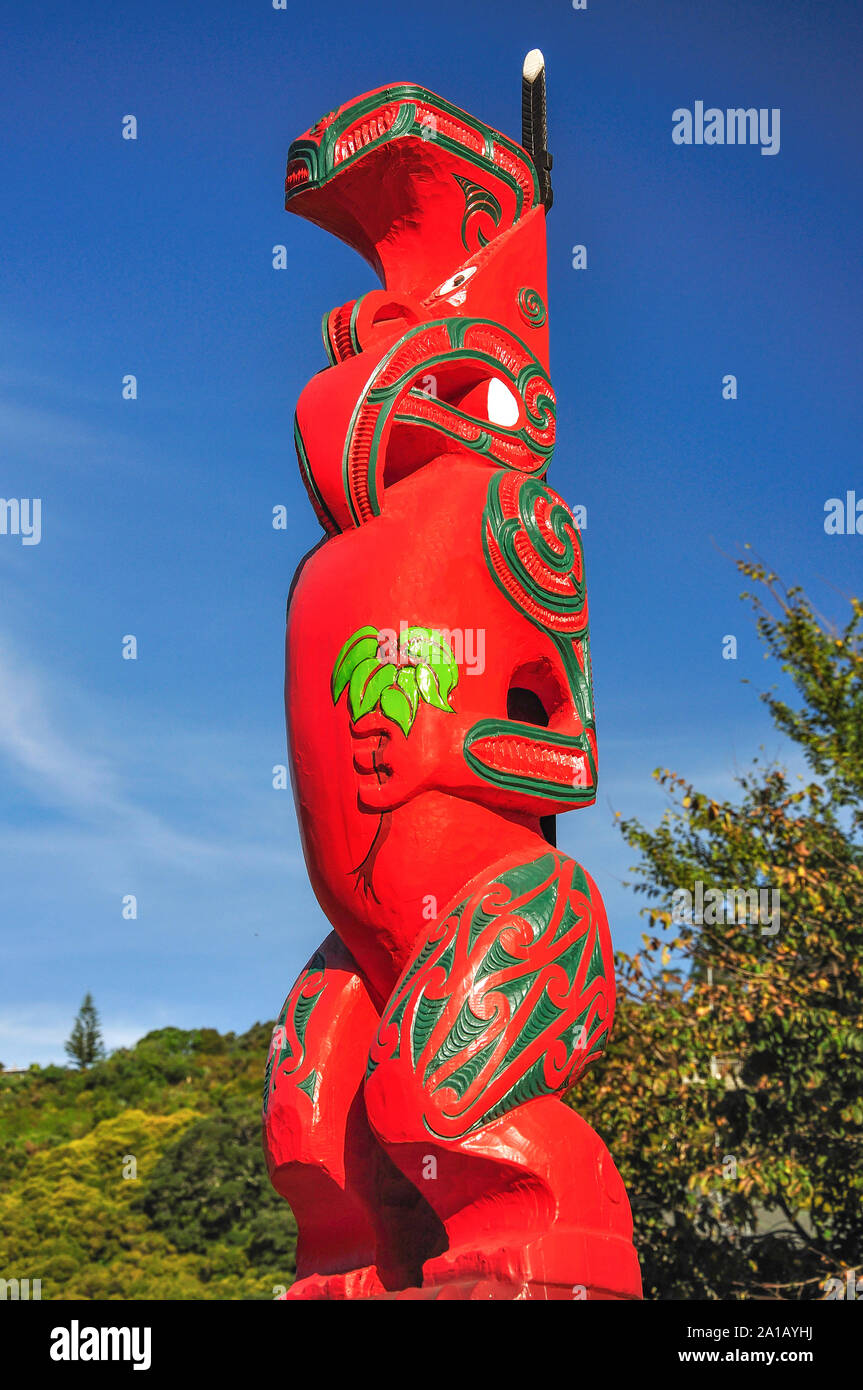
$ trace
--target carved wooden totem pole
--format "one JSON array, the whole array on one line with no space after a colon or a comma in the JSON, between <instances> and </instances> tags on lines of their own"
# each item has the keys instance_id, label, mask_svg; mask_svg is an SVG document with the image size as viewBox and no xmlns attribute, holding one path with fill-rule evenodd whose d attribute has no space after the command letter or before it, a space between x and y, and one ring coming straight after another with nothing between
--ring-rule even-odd
<instances>
[{"instance_id":1,"label":"carved wooden totem pole","mask_svg":"<svg viewBox=\"0 0 863 1390\"><path fill-rule=\"evenodd\" d=\"M308 869L317 898L334 928L293 985L275 1030L266 1072L263 1138L272 1181L293 1207L299 1230L297 1278L287 1298L639 1298L640 1280L626 1191L603 1141L560 1097L605 1047L615 1008L611 942L601 896L586 870L555 848L555 817L596 799L596 746L582 544L570 510L545 480L555 440L555 399L548 373L545 218L551 202L542 56L535 50L524 64L522 147L423 88L403 83L375 90L331 112L291 145L285 206L356 248L385 286L329 312L322 326L330 366L312 377L298 401L295 441L304 483L324 535L294 576L287 621L286 706L294 792Z\"/></svg>"}]
</instances>

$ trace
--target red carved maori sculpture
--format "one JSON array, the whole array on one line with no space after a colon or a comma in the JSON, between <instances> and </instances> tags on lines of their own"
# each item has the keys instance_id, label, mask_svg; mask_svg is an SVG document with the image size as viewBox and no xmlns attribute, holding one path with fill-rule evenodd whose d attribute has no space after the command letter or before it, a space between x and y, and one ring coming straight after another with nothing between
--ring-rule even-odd
<instances>
[{"instance_id":1,"label":"red carved maori sculpture","mask_svg":"<svg viewBox=\"0 0 863 1390\"><path fill-rule=\"evenodd\" d=\"M555 816L595 800L597 761L582 544L570 510L545 480L555 437L555 396L549 379L545 223L551 197L541 54L528 56L523 84L523 147L421 87L397 83L331 111L290 147L285 206L352 245L379 274L383 286L324 315L323 338L330 365L312 377L297 403L295 439L303 480L325 537L298 566L287 620L286 711L295 798L310 881L333 928L289 993L272 1040L264 1092L264 1142L272 1182L291 1204L298 1223L297 1279L287 1298L637 1298L640 1282L627 1195L607 1148L561 1096L605 1047L615 1010L611 943L602 899L588 872L555 847Z\"/></svg>"}]
</instances>

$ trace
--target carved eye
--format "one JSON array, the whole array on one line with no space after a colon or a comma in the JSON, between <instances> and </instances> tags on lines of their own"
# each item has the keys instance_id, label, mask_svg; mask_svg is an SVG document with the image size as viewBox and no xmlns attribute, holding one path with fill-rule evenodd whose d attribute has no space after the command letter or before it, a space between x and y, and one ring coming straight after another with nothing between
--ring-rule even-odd
<instances>
[{"instance_id":1,"label":"carved eye","mask_svg":"<svg viewBox=\"0 0 863 1390\"><path fill-rule=\"evenodd\" d=\"M448 279L434 292L433 297L437 298L446 297L462 288L467 281L476 273L477 266L467 266Z\"/></svg>"}]
</instances>

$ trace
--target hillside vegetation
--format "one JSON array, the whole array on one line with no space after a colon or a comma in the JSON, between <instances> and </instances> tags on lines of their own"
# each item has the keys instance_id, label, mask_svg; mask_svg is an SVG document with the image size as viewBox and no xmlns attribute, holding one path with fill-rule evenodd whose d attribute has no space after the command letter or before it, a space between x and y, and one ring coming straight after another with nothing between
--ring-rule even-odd
<instances>
[{"instance_id":1,"label":"hillside vegetation","mask_svg":"<svg viewBox=\"0 0 863 1390\"><path fill-rule=\"evenodd\" d=\"M201 1030L160 1029L84 1071L34 1066L27 1073L0 1075L0 1272L5 1278L40 1279L42 1299L271 1299L294 1278L296 1230L288 1205L270 1187L261 1150L258 1107L271 1024L257 1024L242 1036Z\"/></svg>"}]
</instances>

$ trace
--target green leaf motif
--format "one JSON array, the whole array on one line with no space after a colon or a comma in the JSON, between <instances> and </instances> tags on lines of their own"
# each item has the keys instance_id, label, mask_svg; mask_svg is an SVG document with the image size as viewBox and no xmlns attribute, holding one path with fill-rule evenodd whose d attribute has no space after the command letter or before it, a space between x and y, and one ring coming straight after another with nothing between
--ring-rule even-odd
<instances>
[{"instance_id":1,"label":"green leaf motif","mask_svg":"<svg viewBox=\"0 0 863 1390\"><path fill-rule=\"evenodd\" d=\"M366 687L379 665L375 654L360 661L354 668L350 677L348 697L352 720L356 721L360 717L361 711L360 707Z\"/></svg>"},{"instance_id":2,"label":"green leaf motif","mask_svg":"<svg viewBox=\"0 0 863 1390\"><path fill-rule=\"evenodd\" d=\"M416 668L416 678L420 694L425 702L443 711L452 712L451 707L440 693L437 677L431 666L423 664Z\"/></svg>"},{"instance_id":3,"label":"green leaf motif","mask_svg":"<svg viewBox=\"0 0 863 1390\"><path fill-rule=\"evenodd\" d=\"M397 677L397 667L391 663L383 665L378 665L368 680L353 716L355 720L372 711L377 705L383 692L387 687L392 686Z\"/></svg>"},{"instance_id":4,"label":"green leaf motif","mask_svg":"<svg viewBox=\"0 0 863 1390\"><path fill-rule=\"evenodd\" d=\"M444 662L430 662L432 672L436 676L441 697L446 702L450 693L457 683L458 677L457 667L453 669L454 663Z\"/></svg>"},{"instance_id":5,"label":"green leaf motif","mask_svg":"<svg viewBox=\"0 0 863 1390\"><path fill-rule=\"evenodd\" d=\"M378 650L378 633L376 628L367 626L357 630L348 640L342 648L335 662L332 677L332 694L334 703L336 703L349 680L357 664L363 660L376 655Z\"/></svg>"},{"instance_id":6,"label":"green leaf motif","mask_svg":"<svg viewBox=\"0 0 863 1390\"><path fill-rule=\"evenodd\" d=\"M381 709L385 716L399 725L406 737L409 733L413 722L410 702L403 690L396 686L385 689L381 696Z\"/></svg>"},{"instance_id":7,"label":"green leaf motif","mask_svg":"<svg viewBox=\"0 0 863 1390\"><path fill-rule=\"evenodd\" d=\"M379 706L385 717L391 720L408 735L417 716L420 700L444 712L454 713L448 697L458 682L458 667L449 644L438 630L416 627L407 628L402 633L398 664L380 661L380 637L378 629L369 625L358 629L343 646L335 661L331 683L333 702L337 703L346 687L351 720L355 722Z\"/></svg>"},{"instance_id":8,"label":"green leaf motif","mask_svg":"<svg viewBox=\"0 0 863 1390\"><path fill-rule=\"evenodd\" d=\"M448 702L448 696L458 683L458 668L448 643L437 630L413 627L407 630L402 648L415 665L420 693L426 702L446 712L453 712Z\"/></svg>"},{"instance_id":9,"label":"green leaf motif","mask_svg":"<svg viewBox=\"0 0 863 1390\"><path fill-rule=\"evenodd\" d=\"M396 684L406 696L409 702L411 711L411 724L415 718L419 703L419 694L415 669L411 667L403 667L398 672L396 679Z\"/></svg>"}]
</instances>

